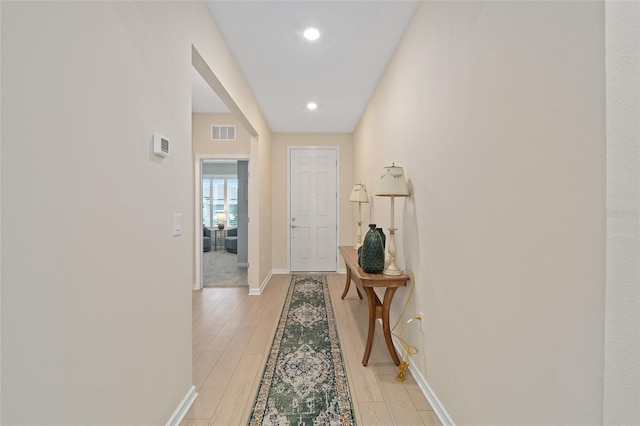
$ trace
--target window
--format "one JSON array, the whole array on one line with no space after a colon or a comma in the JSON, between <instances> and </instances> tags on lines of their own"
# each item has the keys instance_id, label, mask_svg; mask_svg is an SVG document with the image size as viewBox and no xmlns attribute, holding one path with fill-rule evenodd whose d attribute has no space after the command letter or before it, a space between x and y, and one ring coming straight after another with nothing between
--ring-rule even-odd
<instances>
[{"instance_id":1,"label":"window","mask_svg":"<svg viewBox=\"0 0 640 426\"><path fill-rule=\"evenodd\" d=\"M236 176L211 176L205 175L202 182L203 194L203 221L204 225L211 228L217 226L217 213L224 213L226 218L225 227L237 228L238 192L238 180Z\"/></svg>"}]
</instances>

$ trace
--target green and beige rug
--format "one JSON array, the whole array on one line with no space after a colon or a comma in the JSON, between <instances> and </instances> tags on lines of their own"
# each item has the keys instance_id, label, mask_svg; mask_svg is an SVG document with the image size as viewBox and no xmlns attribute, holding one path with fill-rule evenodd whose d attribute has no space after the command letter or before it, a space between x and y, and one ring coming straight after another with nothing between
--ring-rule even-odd
<instances>
[{"instance_id":1,"label":"green and beige rug","mask_svg":"<svg viewBox=\"0 0 640 426\"><path fill-rule=\"evenodd\" d=\"M326 278L322 276L293 276L249 422L250 425L355 425L351 400Z\"/></svg>"}]
</instances>

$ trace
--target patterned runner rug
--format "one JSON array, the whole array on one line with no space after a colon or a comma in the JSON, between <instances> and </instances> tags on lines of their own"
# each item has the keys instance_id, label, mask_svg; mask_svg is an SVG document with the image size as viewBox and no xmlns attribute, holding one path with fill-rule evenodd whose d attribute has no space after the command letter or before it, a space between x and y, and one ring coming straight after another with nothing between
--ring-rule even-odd
<instances>
[{"instance_id":1,"label":"patterned runner rug","mask_svg":"<svg viewBox=\"0 0 640 426\"><path fill-rule=\"evenodd\" d=\"M293 276L288 292L249 422L250 425L355 425L351 400L326 278L322 276Z\"/></svg>"}]
</instances>

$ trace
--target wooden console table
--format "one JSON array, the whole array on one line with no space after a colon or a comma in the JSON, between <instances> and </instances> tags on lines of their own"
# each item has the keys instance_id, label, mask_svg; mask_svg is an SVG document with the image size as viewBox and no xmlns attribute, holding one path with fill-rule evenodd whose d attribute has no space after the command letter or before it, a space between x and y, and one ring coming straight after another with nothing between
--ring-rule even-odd
<instances>
[{"instance_id":1,"label":"wooden console table","mask_svg":"<svg viewBox=\"0 0 640 426\"><path fill-rule=\"evenodd\" d=\"M363 271L358 264L357 257L357 252L352 246L340 246L339 250L345 262L347 270L346 280L346 284L341 298L344 299L349 289L351 280L355 282L358 295L362 300L361 288L367 294L369 313L369 324L367 341L362 364L367 366L374 339L376 321L378 318L382 319L383 331L385 340L388 350L395 365L400 365L400 361L393 345L389 321L389 315L392 299L398 287L406 286L409 277L405 275L394 276L383 274L369 274ZM386 288L382 303L374 290L375 287L382 288Z\"/></svg>"}]
</instances>

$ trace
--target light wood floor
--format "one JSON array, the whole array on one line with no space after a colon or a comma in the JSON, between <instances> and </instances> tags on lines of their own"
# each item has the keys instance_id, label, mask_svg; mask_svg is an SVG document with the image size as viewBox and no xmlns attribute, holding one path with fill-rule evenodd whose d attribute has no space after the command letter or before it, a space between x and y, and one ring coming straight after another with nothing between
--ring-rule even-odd
<instances>
[{"instance_id":1,"label":"light wood floor","mask_svg":"<svg viewBox=\"0 0 640 426\"><path fill-rule=\"evenodd\" d=\"M207 288L193 292L193 380L199 395L183 421L183 426L220 425L238 425L247 423L283 304L292 275L274 275L261 296L249 296L246 288ZM439 421L408 371L405 382L396 382L397 369L390 359L380 330L378 329L368 367L361 366L367 330L367 305L358 299L353 284L345 300L339 299L344 287L345 275L327 275L352 397L357 425L440 425Z\"/></svg>"}]
</instances>

